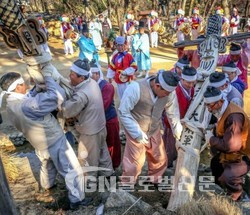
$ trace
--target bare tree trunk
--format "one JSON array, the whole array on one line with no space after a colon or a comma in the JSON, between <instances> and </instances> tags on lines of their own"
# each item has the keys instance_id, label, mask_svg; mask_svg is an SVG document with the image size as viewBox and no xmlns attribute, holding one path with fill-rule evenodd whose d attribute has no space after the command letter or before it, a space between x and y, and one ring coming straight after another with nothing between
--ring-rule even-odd
<instances>
[{"instance_id":1,"label":"bare tree trunk","mask_svg":"<svg viewBox=\"0 0 250 215\"><path fill-rule=\"evenodd\" d=\"M131 9L133 12L135 19L136 20L138 20L138 12L139 4L137 3L140 3L136 0L131 0Z\"/></svg>"},{"instance_id":2,"label":"bare tree trunk","mask_svg":"<svg viewBox=\"0 0 250 215\"><path fill-rule=\"evenodd\" d=\"M208 1L206 2L203 14L204 19L205 17L206 19L205 15L206 17L206 14L209 14L205 12L207 12L208 5L210 4L210 0L206 0Z\"/></svg>"},{"instance_id":3,"label":"bare tree trunk","mask_svg":"<svg viewBox=\"0 0 250 215\"><path fill-rule=\"evenodd\" d=\"M190 2L189 15L190 16L194 13L192 12L194 7L195 0L191 0Z\"/></svg>"},{"instance_id":4,"label":"bare tree trunk","mask_svg":"<svg viewBox=\"0 0 250 215\"><path fill-rule=\"evenodd\" d=\"M207 14L207 17L209 17L212 12L217 1L218 0L213 0L212 4Z\"/></svg>"},{"instance_id":5,"label":"bare tree trunk","mask_svg":"<svg viewBox=\"0 0 250 215\"><path fill-rule=\"evenodd\" d=\"M1 158L0 156L0 203L1 201L0 208L0 214L16 215L20 213L17 210L11 195L7 180L5 174L4 169Z\"/></svg>"},{"instance_id":6,"label":"bare tree trunk","mask_svg":"<svg viewBox=\"0 0 250 215\"><path fill-rule=\"evenodd\" d=\"M101 0L101 1L105 8L107 8L108 7L105 1L103 0ZM108 2L110 0L106 1Z\"/></svg>"},{"instance_id":7,"label":"bare tree trunk","mask_svg":"<svg viewBox=\"0 0 250 215\"><path fill-rule=\"evenodd\" d=\"M121 36L123 34L122 29L122 25L120 16L118 4L117 6L116 4L115 11L117 19L117 24L119 28L120 34Z\"/></svg>"},{"instance_id":8,"label":"bare tree trunk","mask_svg":"<svg viewBox=\"0 0 250 215\"><path fill-rule=\"evenodd\" d=\"M39 11L39 8L37 0L33 0L36 12L37 11Z\"/></svg>"},{"instance_id":9,"label":"bare tree trunk","mask_svg":"<svg viewBox=\"0 0 250 215\"><path fill-rule=\"evenodd\" d=\"M158 0L152 0L152 9L157 11L158 7L157 9L158 4Z\"/></svg>"},{"instance_id":10,"label":"bare tree trunk","mask_svg":"<svg viewBox=\"0 0 250 215\"><path fill-rule=\"evenodd\" d=\"M111 1L109 0L107 2L108 6L107 10L108 8L108 17L111 18Z\"/></svg>"},{"instance_id":11,"label":"bare tree trunk","mask_svg":"<svg viewBox=\"0 0 250 215\"><path fill-rule=\"evenodd\" d=\"M129 4L129 0L124 0L124 12L127 13L128 11Z\"/></svg>"},{"instance_id":12,"label":"bare tree trunk","mask_svg":"<svg viewBox=\"0 0 250 215\"><path fill-rule=\"evenodd\" d=\"M246 5L245 9L246 7L245 13L245 17L249 18L250 14L250 0L247 0Z\"/></svg>"},{"instance_id":13,"label":"bare tree trunk","mask_svg":"<svg viewBox=\"0 0 250 215\"><path fill-rule=\"evenodd\" d=\"M229 7L228 0L223 0L222 2L222 6L224 9L224 13L225 11L224 15L228 18L230 17L230 12Z\"/></svg>"},{"instance_id":14,"label":"bare tree trunk","mask_svg":"<svg viewBox=\"0 0 250 215\"><path fill-rule=\"evenodd\" d=\"M186 6L186 0L183 0L181 6L181 7L185 12Z\"/></svg>"},{"instance_id":15,"label":"bare tree trunk","mask_svg":"<svg viewBox=\"0 0 250 215\"><path fill-rule=\"evenodd\" d=\"M182 8L182 6L182 4L183 6L182 1L179 1L178 7L177 10L180 8L181 8L184 10L186 8Z\"/></svg>"}]
</instances>

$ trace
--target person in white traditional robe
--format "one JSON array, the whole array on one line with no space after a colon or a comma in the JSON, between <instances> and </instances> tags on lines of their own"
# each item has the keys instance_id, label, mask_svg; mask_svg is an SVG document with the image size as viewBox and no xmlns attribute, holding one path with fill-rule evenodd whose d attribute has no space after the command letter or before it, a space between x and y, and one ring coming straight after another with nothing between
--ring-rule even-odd
<instances>
[{"instance_id":1,"label":"person in white traditional robe","mask_svg":"<svg viewBox=\"0 0 250 215\"><path fill-rule=\"evenodd\" d=\"M103 43L101 35L102 30L102 26L101 23L100 23L95 20L95 16L94 18L92 15L91 20L89 23L89 33L91 34L93 41L95 45L98 50L101 50L102 43Z\"/></svg>"},{"instance_id":2,"label":"person in white traditional robe","mask_svg":"<svg viewBox=\"0 0 250 215\"><path fill-rule=\"evenodd\" d=\"M158 33L157 31L160 25L161 25L161 21L158 18L158 13L155 11L151 11L150 16L150 18L148 20L148 27L150 34L151 46L152 48L155 47L157 48L158 46Z\"/></svg>"}]
</instances>

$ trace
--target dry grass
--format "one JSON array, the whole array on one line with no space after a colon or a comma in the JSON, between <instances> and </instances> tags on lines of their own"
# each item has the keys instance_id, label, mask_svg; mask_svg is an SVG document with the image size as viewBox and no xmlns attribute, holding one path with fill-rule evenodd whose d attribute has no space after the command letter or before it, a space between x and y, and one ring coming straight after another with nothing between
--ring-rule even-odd
<instances>
[{"instance_id":1,"label":"dry grass","mask_svg":"<svg viewBox=\"0 0 250 215\"><path fill-rule=\"evenodd\" d=\"M236 206L233 202L229 201L227 198L219 196L215 196L210 199L201 198L197 200L192 200L184 205L178 209L177 214L180 215L194 214L197 215L240 215L242 214L240 208Z\"/></svg>"},{"instance_id":2,"label":"dry grass","mask_svg":"<svg viewBox=\"0 0 250 215\"><path fill-rule=\"evenodd\" d=\"M10 183L10 181L12 182L16 181L19 175L17 166L16 166L14 162L13 155L12 157L8 151L9 149L7 151L5 147L2 147L6 144L1 144L3 146L0 146L0 156L2 160L3 164L7 179ZM2 138L1 141L1 143L3 143L3 141L9 141L8 138Z\"/></svg>"}]
</instances>

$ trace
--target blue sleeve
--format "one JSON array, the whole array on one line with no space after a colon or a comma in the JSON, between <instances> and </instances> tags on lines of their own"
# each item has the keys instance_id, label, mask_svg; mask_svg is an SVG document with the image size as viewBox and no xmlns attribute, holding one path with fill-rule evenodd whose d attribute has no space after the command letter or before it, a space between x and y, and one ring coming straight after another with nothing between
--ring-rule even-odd
<instances>
[{"instance_id":1,"label":"blue sleeve","mask_svg":"<svg viewBox=\"0 0 250 215\"><path fill-rule=\"evenodd\" d=\"M57 109L60 101L62 102L66 97L64 90L56 83L52 77L44 77L47 90L46 92L42 92L35 95L35 97L30 97L23 102L22 106L22 110L25 115L29 118L35 120L39 120L39 118L43 117L48 114Z\"/></svg>"}]
</instances>

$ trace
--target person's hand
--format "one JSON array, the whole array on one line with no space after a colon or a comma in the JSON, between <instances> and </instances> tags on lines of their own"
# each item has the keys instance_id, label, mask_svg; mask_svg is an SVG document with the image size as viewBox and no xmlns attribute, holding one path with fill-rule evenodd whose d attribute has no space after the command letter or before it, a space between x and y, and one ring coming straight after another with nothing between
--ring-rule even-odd
<instances>
[{"instance_id":1,"label":"person's hand","mask_svg":"<svg viewBox=\"0 0 250 215\"><path fill-rule=\"evenodd\" d=\"M50 76L57 82L59 82L61 77L63 76L57 71L57 69L50 63L47 64L47 65L43 67L41 71L44 76L44 77L49 76Z\"/></svg>"},{"instance_id":2,"label":"person's hand","mask_svg":"<svg viewBox=\"0 0 250 215\"><path fill-rule=\"evenodd\" d=\"M214 136L211 130L207 130L205 136L206 143L210 144L208 143L210 143L210 139L213 135Z\"/></svg>"},{"instance_id":3,"label":"person's hand","mask_svg":"<svg viewBox=\"0 0 250 215\"><path fill-rule=\"evenodd\" d=\"M125 70L121 72L121 74L127 76L127 72Z\"/></svg>"},{"instance_id":4,"label":"person's hand","mask_svg":"<svg viewBox=\"0 0 250 215\"><path fill-rule=\"evenodd\" d=\"M180 140L181 138L182 133L183 129L183 127L181 123L178 123L176 126L174 134L175 139Z\"/></svg>"},{"instance_id":5,"label":"person's hand","mask_svg":"<svg viewBox=\"0 0 250 215\"><path fill-rule=\"evenodd\" d=\"M147 135L143 132L142 131L142 135L136 138L136 141L139 143L146 145L149 143L148 140L148 139Z\"/></svg>"}]
</instances>

